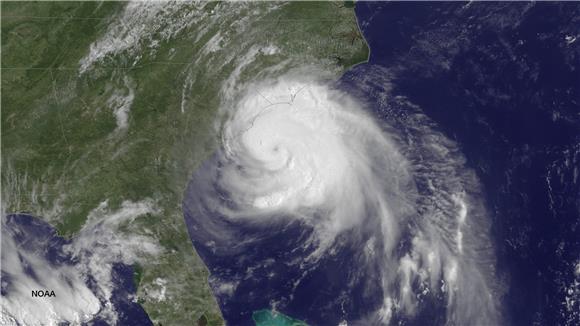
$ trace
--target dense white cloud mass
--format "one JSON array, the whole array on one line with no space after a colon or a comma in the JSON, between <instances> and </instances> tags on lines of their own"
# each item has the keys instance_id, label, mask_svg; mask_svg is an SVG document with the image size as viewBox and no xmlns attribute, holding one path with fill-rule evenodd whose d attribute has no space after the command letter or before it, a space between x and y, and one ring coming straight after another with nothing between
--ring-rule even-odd
<instances>
[{"instance_id":1,"label":"dense white cloud mass","mask_svg":"<svg viewBox=\"0 0 580 326\"><path fill-rule=\"evenodd\" d=\"M239 86L237 90L224 86L224 121L220 128L222 147L215 160L194 178L192 192L209 194L200 202L193 198L186 209L197 219L191 233L218 256L228 248L240 247L234 242L259 244L259 239L237 238L240 234L223 228L245 223L265 226L286 219L299 221L315 230L303 245L317 248L297 263L306 271L327 255L334 255L344 241L357 244L359 266L353 266L354 270L368 269L379 264L383 304L365 323L390 323L395 316L414 316L426 298L445 298L448 324L497 324L501 321L493 270L493 256L487 235L488 225L475 174L464 166L464 161L455 144L436 131L432 123L410 104L406 114L407 124L402 131L376 117L360 103L319 77L310 77L317 70L301 71L274 78L263 78L261 82ZM232 224L203 221L204 216L228 219ZM220 198L208 198L217 194Z\"/></svg>"},{"instance_id":2,"label":"dense white cloud mass","mask_svg":"<svg viewBox=\"0 0 580 326\"><path fill-rule=\"evenodd\" d=\"M308 221L316 227L321 250L330 245L338 233L360 223L361 217L369 213L375 214L383 220L386 233L397 232L397 219L405 205L390 206L388 200L398 196L409 183L404 161L387 137L372 119L363 113L356 102L340 93L314 80L288 80L259 85L240 100L236 112L224 127L223 140L226 158L237 163L223 169L223 181L231 192L235 202L243 205L241 212L230 212L230 216L244 215L259 218L287 213L305 219L314 219L313 215L306 212L312 208L326 211L318 220ZM373 169L381 163L385 177L377 178Z\"/></svg>"}]
</instances>

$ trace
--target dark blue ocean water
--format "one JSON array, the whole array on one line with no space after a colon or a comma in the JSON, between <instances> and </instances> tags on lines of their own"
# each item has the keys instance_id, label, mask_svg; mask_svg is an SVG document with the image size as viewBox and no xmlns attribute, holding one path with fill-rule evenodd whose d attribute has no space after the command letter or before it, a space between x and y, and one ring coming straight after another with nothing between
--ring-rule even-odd
<instances>
[{"instance_id":1,"label":"dark blue ocean water","mask_svg":"<svg viewBox=\"0 0 580 326\"><path fill-rule=\"evenodd\" d=\"M315 264L300 266L306 256L312 253L315 248L306 244L313 229L294 219L281 219L277 222L252 224L245 222L236 222L219 215L212 208L214 198L227 203L229 197L215 184L206 184L204 180L215 180L219 172L219 160L215 157L206 162L193 177L185 194L184 209L187 226L194 245L210 272L210 281L223 315L229 325L253 325L252 312L275 307L280 311L292 317L316 325L336 325L345 317L359 319L376 309L381 304L382 292L378 285L379 266L365 266L361 269L355 269L362 274L354 275L352 266L360 265L359 256L353 250L358 247L351 242L369 238L372 234L362 234L346 236L342 246L336 247L336 253L323 259ZM345 290L349 282L353 285ZM231 284L232 291L226 291Z\"/></svg>"},{"instance_id":2,"label":"dark blue ocean water","mask_svg":"<svg viewBox=\"0 0 580 326\"><path fill-rule=\"evenodd\" d=\"M71 240L58 236L55 229L47 223L38 218L25 214L10 214L2 217L6 220L2 230L2 236L12 236L19 249L34 255L40 255L48 261L51 265L38 268L28 265L26 271L29 276L36 279L35 275L46 273L45 269L73 268L80 261L63 250L64 246L70 244ZM118 263L113 266L111 278L115 286L110 300L118 314L118 324L136 326L153 325L148 316L141 306L130 299L137 291L133 279L133 267ZM2 296L9 296L13 280L3 272L2 277ZM88 324L93 325L111 325L108 321L98 315ZM96 294L95 280L89 274L86 285ZM38 300L52 300L49 298L38 298ZM47 290L55 290L57 296L59 295L56 289L47 288Z\"/></svg>"},{"instance_id":3,"label":"dark blue ocean water","mask_svg":"<svg viewBox=\"0 0 580 326\"><path fill-rule=\"evenodd\" d=\"M507 290L503 302L509 322L514 325L580 325L580 289L573 285L578 276L573 273L580 258L580 181L578 176L580 167L580 40L580 4L576 3L377 3L357 2L356 9L359 24L371 49L369 64L378 65L387 69L394 95L404 96L417 105L440 126L447 136L457 141L483 183L493 220L493 233L500 276L506 282ZM353 69L349 74L368 71L368 63ZM570 306L565 306L566 297L576 301Z\"/></svg>"},{"instance_id":4,"label":"dark blue ocean water","mask_svg":"<svg viewBox=\"0 0 580 326\"><path fill-rule=\"evenodd\" d=\"M579 288L572 288L572 295L576 300L572 307L562 305L575 281L575 265L580 257L580 183L578 177L580 162L580 50L574 37L580 36L579 4L548 3L379 3L357 2L356 12L362 32L371 49L370 61L353 67L338 81L337 86L363 99L372 111L395 127L403 122L395 117L405 115L405 107L392 102L388 111L378 94L388 90L392 96L402 96L420 107L448 137L456 141L482 182L490 216L499 277L506 291L502 298L503 314L510 325L532 325L579 324ZM335 254L311 266L296 268L295 258L307 256L314 248L302 245L312 230L296 221L281 220L273 224L252 225L237 223L215 214L206 198L214 198L224 205L232 205L216 184L207 183L219 175L219 158L213 157L192 178L185 195L184 212L192 242L211 272L210 282L226 320L232 325L251 325L252 311L274 307L285 314L315 325L336 325L342 320L363 320L381 305L382 294L378 287L380 264L361 267L354 248L372 234L348 235L357 240L345 238ZM443 300L435 300L412 321L400 320L407 325L442 325L446 320Z\"/></svg>"}]
</instances>

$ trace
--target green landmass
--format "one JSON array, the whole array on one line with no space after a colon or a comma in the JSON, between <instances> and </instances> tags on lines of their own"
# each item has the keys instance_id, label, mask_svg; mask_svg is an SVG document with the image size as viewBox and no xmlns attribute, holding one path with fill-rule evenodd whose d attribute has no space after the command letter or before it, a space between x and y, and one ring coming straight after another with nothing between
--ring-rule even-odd
<instances>
[{"instance_id":1,"label":"green landmass","mask_svg":"<svg viewBox=\"0 0 580 326\"><path fill-rule=\"evenodd\" d=\"M359 32L352 6L343 2L253 3L235 4L218 2L173 4L180 7L167 17L144 16L146 30L141 34L125 36L125 28L142 28L139 19L123 21L127 3L117 2L19 2L1 1L1 90L2 205L5 212L27 212L43 218L56 227L61 236L72 237L82 228L91 212L104 201L113 212L126 201L154 200L158 210L119 228L118 232L140 234L154 238L164 250L160 257L138 264L133 278L138 288L138 299L154 322L160 325L185 325L194 320L200 325L221 325L223 321L207 282L208 272L193 249L187 233L181 209L182 196L191 173L216 147L214 124L221 101L219 91L240 65L243 57L258 46L262 47L239 72L239 82L248 81L265 69L285 62L284 69L312 64L325 67L338 75L352 65L367 59L368 49ZM111 35L120 38L112 47L121 45L121 50L106 53L82 72L81 62ZM150 295L159 277L167 281L167 300L159 301ZM192 13L192 17L183 28L172 28L172 20L178 21L183 13ZM116 112L123 101L129 102L124 128ZM213 52L207 50L218 34L223 37ZM278 49L271 54L264 53L270 47ZM137 38L135 45L123 48Z\"/></svg>"}]
</instances>

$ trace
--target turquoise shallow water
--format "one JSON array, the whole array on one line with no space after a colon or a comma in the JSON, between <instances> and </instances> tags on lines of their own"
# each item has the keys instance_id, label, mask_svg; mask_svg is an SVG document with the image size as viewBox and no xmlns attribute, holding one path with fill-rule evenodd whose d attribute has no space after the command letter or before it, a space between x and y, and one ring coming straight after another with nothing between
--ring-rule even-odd
<instances>
[{"instance_id":1,"label":"turquoise shallow water","mask_svg":"<svg viewBox=\"0 0 580 326\"><path fill-rule=\"evenodd\" d=\"M292 318L281 313L268 310L260 310L253 313L252 317L257 326L307 326L307 324L301 321Z\"/></svg>"}]
</instances>

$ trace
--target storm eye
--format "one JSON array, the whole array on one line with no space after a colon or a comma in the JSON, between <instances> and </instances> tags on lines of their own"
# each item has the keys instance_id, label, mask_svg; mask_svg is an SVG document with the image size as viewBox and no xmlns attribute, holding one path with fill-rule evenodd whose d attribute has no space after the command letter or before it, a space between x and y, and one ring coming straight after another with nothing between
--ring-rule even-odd
<instances>
[{"instance_id":1,"label":"storm eye","mask_svg":"<svg viewBox=\"0 0 580 326\"><path fill-rule=\"evenodd\" d=\"M186 200L186 220L197 227L189 232L201 252L215 252L217 257L205 257L213 270L231 270L230 260L243 251L244 261L232 271L241 285L257 291L254 282L291 282L297 288L307 286L300 275L319 280L319 286L336 289L336 293L330 291L324 300L331 302L343 292L351 292L353 284L370 290L351 300L364 303L383 323L388 324L392 310L410 317L416 315L423 298L427 293L442 298L465 298L468 294L460 291L471 283L478 284L477 291L484 293L488 290L478 271L467 276L463 271L478 268L473 265L464 265L456 255L472 245L473 240L462 228L469 210L462 181L456 176L463 167L451 154L456 152L444 136L425 127L428 123L410 127L417 133L411 141L398 143L399 135L386 121L372 115L347 93L320 82L288 75L270 83L249 84L238 102L232 105L235 109L223 129L223 151L192 178ZM355 269L337 273L333 280L325 276L328 261L336 258ZM276 271L274 280L263 280L254 273L248 278L246 271L260 269L260 275L273 275L265 261L284 261L284 271ZM260 293L262 297L275 298L292 295L296 302L310 299L290 289L291 293ZM431 185L428 192L416 188L417 179ZM234 292L235 300L247 300L238 292ZM232 286L229 275L223 282L224 286ZM433 166L431 161L444 162L444 166ZM217 203L212 194L223 195ZM225 172L219 175L213 171L214 167ZM218 175L215 180L208 180L207 175ZM297 94L288 89L302 89Z\"/></svg>"}]
</instances>

